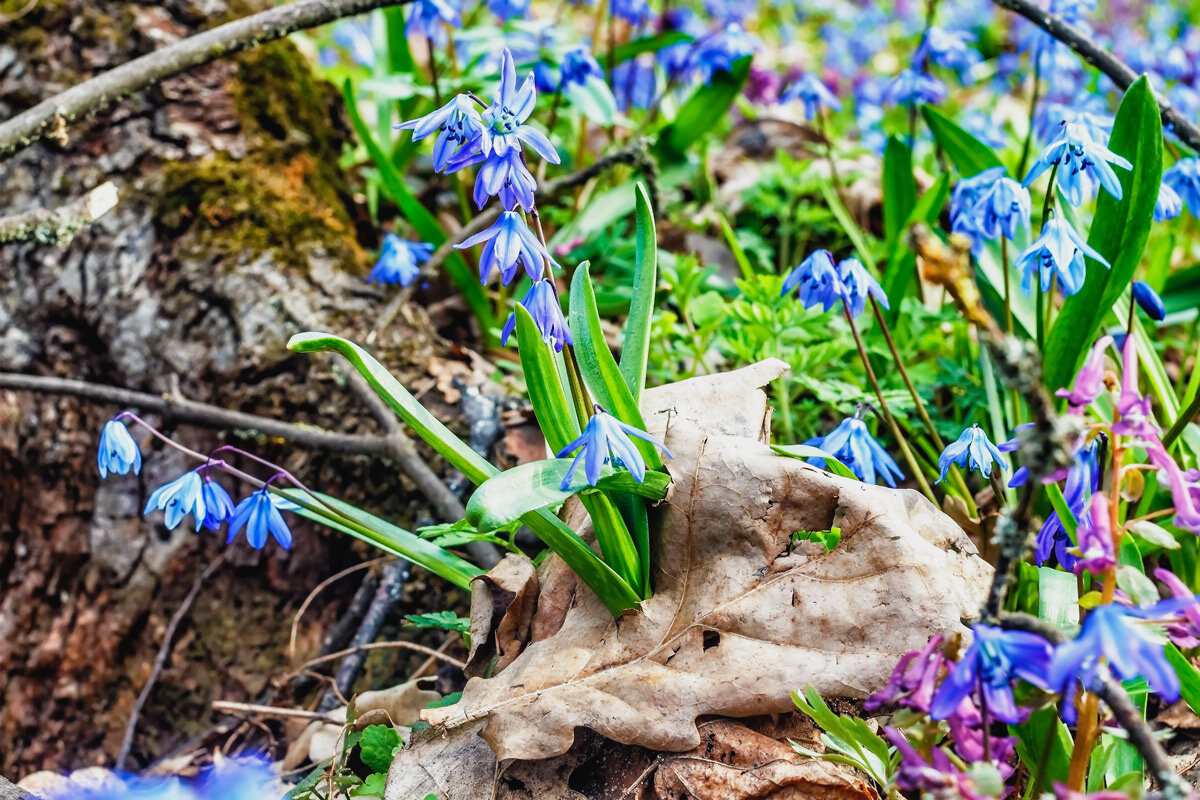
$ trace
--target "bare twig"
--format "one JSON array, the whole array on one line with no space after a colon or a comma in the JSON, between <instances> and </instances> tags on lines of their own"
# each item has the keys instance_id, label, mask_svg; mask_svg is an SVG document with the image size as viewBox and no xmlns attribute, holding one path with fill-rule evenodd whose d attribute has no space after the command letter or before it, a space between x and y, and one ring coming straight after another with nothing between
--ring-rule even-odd
<instances>
[{"instance_id":1,"label":"bare twig","mask_svg":"<svg viewBox=\"0 0 1200 800\"><path fill-rule=\"evenodd\" d=\"M402 640L378 642L359 645L314 659L306 663L298 670L281 678L279 682L285 682L289 679L300 674L301 670L324 663L336 660L361 651L369 651L379 649L405 649L424 654L459 668L465 667L465 663L433 648Z\"/></svg>"},{"instance_id":2,"label":"bare twig","mask_svg":"<svg viewBox=\"0 0 1200 800\"><path fill-rule=\"evenodd\" d=\"M215 557L194 581L188 593L170 620L164 634L162 642L154 660L150 674L135 702L128 721L116 763L117 769L123 769L128 759L140 714L164 668L172 648L176 631L189 612L204 584L216 571L224 563L229 550L225 550Z\"/></svg>"},{"instance_id":3,"label":"bare twig","mask_svg":"<svg viewBox=\"0 0 1200 800\"><path fill-rule=\"evenodd\" d=\"M392 555L379 558L356 564L330 576L319 583L308 595L293 617L289 641L288 652L289 657L294 654L300 620L310 605L323 590L333 583L349 575L362 570L371 568L384 562L392 560Z\"/></svg>"},{"instance_id":4,"label":"bare twig","mask_svg":"<svg viewBox=\"0 0 1200 800\"><path fill-rule=\"evenodd\" d=\"M133 94L193 68L283 37L292 33L379 8L405 4L411 0L297 0L208 30L135 59L81 83L38 104L0 125L0 159L10 156L45 138L65 136L65 126L97 114Z\"/></svg>"},{"instance_id":5,"label":"bare twig","mask_svg":"<svg viewBox=\"0 0 1200 800\"><path fill-rule=\"evenodd\" d=\"M327 718L329 714L301 709L288 708L228 701L214 701L210 704L213 711L235 714L254 714L268 717L281 718L293 718L311 720Z\"/></svg>"},{"instance_id":6,"label":"bare twig","mask_svg":"<svg viewBox=\"0 0 1200 800\"><path fill-rule=\"evenodd\" d=\"M1040 7L1030 0L992 0L996 5L1014 12L1026 18L1055 38L1068 46L1084 60L1104 73L1123 91L1138 79L1139 75L1129 66L1102 47L1081 30L1071 25L1058 16ZM1200 151L1200 128L1171 105L1167 98L1160 93L1155 92L1164 125L1172 125L1177 136L1194 150Z\"/></svg>"},{"instance_id":7,"label":"bare twig","mask_svg":"<svg viewBox=\"0 0 1200 800\"><path fill-rule=\"evenodd\" d=\"M118 192L115 184L110 181L100 185L83 196L52 210L38 209L0 218L0 244L16 241L35 241L40 243L64 246L70 242L78 232L115 207L118 200Z\"/></svg>"}]
</instances>

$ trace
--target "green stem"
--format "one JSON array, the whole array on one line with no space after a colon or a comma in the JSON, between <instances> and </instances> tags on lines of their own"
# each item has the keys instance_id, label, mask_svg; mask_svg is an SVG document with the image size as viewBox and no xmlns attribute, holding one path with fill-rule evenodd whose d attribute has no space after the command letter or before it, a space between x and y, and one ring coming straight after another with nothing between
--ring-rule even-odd
<instances>
[{"instance_id":1,"label":"green stem","mask_svg":"<svg viewBox=\"0 0 1200 800\"><path fill-rule=\"evenodd\" d=\"M790 394L783 377L773 380L773 385L781 416L784 440L792 444L795 435Z\"/></svg>"},{"instance_id":2,"label":"green stem","mask_svg":"<svg viewBox=\"0 0 1200 800\"><path fill-rule=\"evenodd\" d=\"M1011 303L1011 280L1009 260L1008 243L1007 237L1001 236L1001 249L1002 267L1004 275L1004 296L1005 330L1010 336L1013 332L1013 315Z\"/></svg>"},{"instance_id":3,"label":"green stem","mask_svg":"<svg viewBox=\"0 0 1200 800\"><path fill-rule=\"evenodd\" d=\"M1182 433L1186 426L1200 411L1200 394L1197 394L1192 397L1191 401L1175 420L1164 436L1162 440L1164 447L1170 448Z\"/></svg>"}]
</instances>

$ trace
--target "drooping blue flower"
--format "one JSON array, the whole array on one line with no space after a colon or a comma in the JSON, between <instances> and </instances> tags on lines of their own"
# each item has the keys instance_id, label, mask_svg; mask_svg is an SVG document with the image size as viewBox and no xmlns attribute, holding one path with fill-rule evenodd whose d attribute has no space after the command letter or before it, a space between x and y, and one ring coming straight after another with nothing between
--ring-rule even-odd
<instances>
[{"instance_id":1,"label":"drooping blue flower","mask_svg":"<svg viewBox=\"0 0 1200 800\"><path fill-rule=\"evenodd\" d=\"M720 71L731 72L734 62L759 50L762 45L758 38L744 31L738 23L730 23L721 31L697 42L691 52L690 61L705 85L709 84L714 74Z\"/></svg>"},{"instance_id":2,"label":"drooping blue flower","mask_svg":"<svg viewBox=\"0 0 1200 800\"><path fill-rule=\"evenodd\" d=\"M549 280L541 279L534 282L520 303L530 314L542 335L543 341L560 353L565 345L574 343L561 307L556 290ZM502 331L502 345L506 346L509 338L515 329L516 317L515 311L509 318Z\"/></svg>"},{"instance_id":3,"label":"drooping blue flower","mask_svg":"<svg viewBox=\"0 0 1200 800\"><path fill-rule=\"evenodd\" d=\"M1183 210L1183 202L1179 195L1165 180L1160 186L1153 215L1155 222L1163 222L1179 217Z\"/></svg>"},{"instance_id":4,"label":"drooping blue flower","mask_svg":"<svg viewBox=\"0 0 1200 800\"><path fill-rule=\"evenodd\" d=\"M521 208L527 211L534 209L535 199L536 181L523 160L519 148L512 148L499 155L494 149L479 169L472 197L478 208L482 209L490 196L498 196L505 210Z\"/></svg>"},{"instance_id":5,"label":"drooping blue flower","mask_svg":"<svg viewBox=\"0 0 1200 800\"><path fill-rule=\"evenodd\" d=\"M519 212L513 211L503 211L493 225L455 245L455 249L464 249L486 242L480 256L479 267L481 283L487 285L493 270L499 270L503 285L508 285L518 273L519 267L523 266L526 274L536 282L543 274L543 267L546 262L557 268L562 268L532 232Z\"/></svg>"},{"instance_id":6,"label":"drooping blue flower","mask_svg":"<svg viewBox=\"0 0 1200 800\"><path fill-rule=\"evenodd\" d=\"M490 10L504 22L517 17L524 17L528 11L530 4L530 0L487 0L487 5Z\"/></svg>"},{"instance_id":7,"label":"drooping blue flower","mask_svg":"<svg viewBox=\"0 0 1200 800\"><path fill-rule=\"evenodd\" d=\"M912 69L905 69L888 84L885 99L888 104L910 107L917 105L939 103L946 97L946 88L943 82L929 74Z\"/></svg>"},{"instance_id":8,"label":"drooping blue flower","mask_svg":"<svg viewBox=\"0 0 1200 800\"><path fill-rule=\"evenodd\" d=\"M997 121L992 114L982 110L972 110L963 114L959 119L960 126L984 144L995 149L1002 149L1007 145L1008 139L1004 126Z\"/></svg>"},{"instance_id":9,"label":"drooping blue flower","mask_svg":"<svg viewBox=\"0 0 1200 800\"><path fill-rule=\"evenodd\" d=\"M1170 703L1178 700L1180 692L1179 679L1164 654L1165 634L1145 622L1154 609L1134 610L1118 604L1103 604L1088 613L1077 639L1057 646L1047 677L1050 686L1071 695L1075 681L1080 681L1086 690L1094 685L1102 662L1118 680L1132 680L1144 677L1152 690Z\"/></svg>"},{"instance_id":10,"label":"drooping blue flower","mask_svg":"<svg viewBox=\"0 0 1200 800\"><path fill-rule=\"evenodd\" d=\"M644 481L646 467L643 457L629 437L634 436L649 442L662 450L667 457L672 457L665 445L645 432L625 423L597 406L594 414L588 422L581 436L567 445L558 452L557 457L562 459L579 448L560 487L564 492L570 487L578 464L583 458L585 477L590 485L595 486L599 479L603 465L611 460L615 466L624 466L639 483Z\"/></svg>"},{"instance_id":11,"label":"drooping blue flower","mask_svg":"<svg viewBox=\"0 0 1200 800\"><path fill-rule=\"evenodd\" d=\"M420 265L430 258L434 248L430 243L420 242L410 242L401 238L395 234L389 232L385 236L379 259L369 273L368 282L391 284L397 283L407 287L420 273Z\"/></svg>"},{"instance_id":12,"label":"drooping blue flower","mask_svg":"<svg viewBox=\"0 0 1200 800\"><path fill-rule=\"evenodd\" d=\"M604 81L604 72L600 65L587 47L578 44L564 52L560 63L561 79L564 86L575 85L585 86L591 80L597 79Z\"/></svg>"},{"instance_id":13,"label":"drooping blue flower","mask_svg":"<svg viewBox=\"0 0 1200 800\"><path fill-rule=\"evenodd\" d=\"M410 36L419 35L430 39L440 44L446 41L445 25L456 29L462 27L461 10L461 0L412 0L412 8L406 23L406 34Z\"/></svg>"},{"instance_id":14,"label":"drooping blue flower","mask_svg":"<svg viewBox=\"0 0 1200 800\"><path fill-rule=\"evenodd\" d=\"M202 489L202 480L197 470L191 470L175 480L155 489L148 498L143 514L149 514L152 510L159 509L164 510L164 521L168 530L173 530L186 515L190 514L194 515L195 528L198 532L206 517L206 507Z\"/></svg>"},{"instance_id":15,"label":"drooping blue flower","mask_svg":"<svg viewBox=\"0 0 1200 800\"><path fill-rule=\"evenodd\" d=\"M1171 188L1181 199L1193 216L1200 217L1200 158L1194 157L1187 157L1179 160L1163 173L1163 183Z\"/></svg>"},{"instance_id":16,"label":"drooping blue flower","mask_svg":"<svg viewBox=\"0 0 1200 800\"><path fill-rule=\"evenodd\" d=\"M611 7L612 15L635 26L639 26L653 19L654 13L646 0L612 0Z\"/></svg>"},{"instance_id":17,"label":"drooping blue flower","mask_svg":"<svg viewBox=\"0 0 1200 800\"><path fill-rule=\"evenodd\" d=\"M946 447L939 459L940 474L937 482L942 482L946 477L951 464L958 464L966 468L979 470L985 478L990 478L993 461L1004 470L1005 462L1002 454L995 444L993 444L979 425L975 424L964 430L958 439Z\"/></svg>"},{"instance_id":18,"label":"drooping blue flower","mask_svg":"<svg viewBox=\"0 0 1200 800\"><path fill-rule=\"evenodd\" d=\"M632 108L647 109L651 106L658 92L658 80L652 56L644 55L626 61L615 66L612 72L612 85L618 108L627 112Z\"/></svg>"},{"instance_id":19,"label":"drooping blue flower","mask_svg":"<svg viewBox=\"0 0 1200 800\"><path fill-rule=\"evenodd\" d=\"M1068 122L1063 125L1059 137L1044 149L1022 183L1026 186L1048 169L1057 165L1057 185L1062 189L1064 197L1074 206L1078 206L1094 193L1093 180L1097 180L1114 198L1121 199L1123 195L1121 184L1112 166L1116 165L1128 170L1133 166L1127 159L1114 153L1105 146L1093 140L1084 127L1078 123Z\"/></svg>"},{"instance_id":20,"label":"drooping blue flower","mask_svg":"<svg viewBox=\"0 0 1200 800\"><path fill-rule=\"evenodd\" d=\"M234 504L228 492L219 484L205 476L201 493L204 509L202 524L206 529L215 531L232 517L234 510Z\"/></svg>"},{"instance_id":21,"label":"drooping blue flower","mask_svg":"<svg viewBox=\"0 0 1200 800\"><path fill-rule=\"evenodd\" d=\"M1015 239L1017 231L1023 228L1028 230L1031 218L1031 199L1028 189L1013 179L1001 176L991 187L979 201L978 206L982 212L979 218L979 230L991 241L1002 235L1011 240Z\"/></svg>"},{"instance_id":22,"label":"drooping blue flower","mask_svg":"<svg viewBox=\"0 0 1200 800\"><path fill-rule=\"evenodd\" d=\"M142 461L140 451L124 423L118 418L105 422L100 435L97 456L99 470L102 478L106 478L109 472L120 475L124 475L130 472L137 474L140 470Z\"/></svg>"},{"instance_id":23,"label":"drooping blue flower","mask_svg":"<svg viewBox=\"0 0 1200 800\"><path fill-rule=\"evenodd\" d=\"M1110 138L1114 119L1104 98L1091 92L1086 92L1066 102L1058 101L1049 101L1040 106L1036 113L1035 122L1035 131L1040 141L1050 144L1061 135L1065 124L1074 123L1085 131L1092 141L1102 144L1107 144Z\"/></svg>"},{"instance_id":24,"label":"drooping blue flower","mask_svg":"<svg viewBox=\"0 0 1200 800\"><path fill-rule=\"evenodd\" d=\"M927 59L935 65L949 69L963 75L982 60L980 54L972 45L978 37L966 30L947 30L936 25L930 27L922 43L914 56L914 63L921 64Z\"/></svg>"},{"instance_id":25,"label":"drooping blue flower","mask_svg":"<svg viewBox=\"0 0 1200 800\"><path fill-rule=\"evenodd\" d=\"M1080 289L1086 276L1085 255L1109 268L1109 264L1099 252L1089 246L1065 219L1056 217L1046 221L1040 236L1015 262L1014 267L1022 272L1022 289L1027 295L1031 292L1032 281L1035 274L1039 275L1043 291L1049 291L1052 276L1057 276L1059 287L1064 295L1073 295Z\"/></svg>"},{"instance_id":26,"label":"drooping blue flower","mask_svg":"<svg viewBox=\"0 0 1200 800\"><path fill-rule=\"evenodd\" d=\"M946 719L955 713L962 701L981 689L988 712L1000 721L1010 724L1021 723L1023 716L1015 701L1012 690L1013 681L1018 678L1045 690L1051 687L1046 678L1053 652L1050 644L1042 637L1032 633L1009 630L977 623L973 628L973 641L958 663L943 682L934 697L930 713L931 717L938 720Z\"/></svg>"},{"instance_id":27,"label":"drooping blue flower","mask_svg":"<svg viewBox=\"0 0 1200 800\"><path fill-rule=\"evenodd\" d=\"M846 258L838 263L837 268L843 296L850 315L856 318L865 310L868 296L874 297L885 309L890 308L889 301L883 289L862 263L857 258Z\"/></svg>"},{"instance_id":28,"label":"drooping blue flower","mask_svg":"<svg viewBox=\"0 0 1200 800\"><path fill-rule=\"evenodd\" d=\"M463 166L479 162L491 149L491 135L489 126L485 125L475 104L467 95L459 94L441 108L419 118L407 121L395 127L399 129L412 130L413 141L420 141L436 131L439 135L435 141L433 156L435 170L443 172L448 170L453 161Z\"/></svg>"},{"instance_id":29,"label":"drooping blue flower","mask_svg":"<svg viewBox=\"0 0 1200 800\"><path fill-rule=\"evenodd\" d=\"M827 435L815 437L804 443L819 448L842 462L862 480L868 483L877 483L877 477L881 478L891 487L895 488L897 479L903 480L904 476L896 463L871 434L866 425L858 416L846 419ZM822 459L811 459L810 463L820 468L826 467Z\"/></svg>"},{"instance_id":30,"label":"drooping blue flower","mask_svg":"<svg viewBox=\"0 0 1200 800\"><path fill-rule=\"evenodd\" d=\"M230 520L227 544L232 542L244 526L248 543L256 549L263 549L269 532L283 549L289 549L292 541L292 534L281 514L281 510L290 510L296 507L294 503L272 493L266 487L256 491L238 503Z\"/></svg>"},{"instance_id":31,"label":"drooping blue flower","mask_svg":"<svg viewBox=\"0 0 1200 800\"><path fill-rule=\"evenodd\" d=\"M88 780L85 786L82 779L77 782L74 775L66 784L44 792L45 800L255 800L277 796L280 790L269 761L260 757L223 759L219 765L206 769L199 779L188 781L175 776L149 775L141 776L109 775L102 781Z\"/></svg>"},{"instance_id":32,"label":"drooping blue flower","mask_svg":"<svg viewBox=\"0 0 1200 800\"><path fill-rule=\"evenodd\" d=\"M781 296L789 293L794 289L799 288L799 299L805 308L810 310L820 304L823 311L830 311L842 298L844 289L831 253L823 249L818 249L809 255L789 273L782 286Z\"/></svg>"},{"instance_id":33,"label":"drooping blue flower","mask_svg":"<svg viewBox=\"0 0 1200 800\"><path fill-rule=\"evenodd\" d=\"M376 55L370 32L370 23L365 19L357 20L342 20L333 27L332 38L334 42L347 51L354 62L369 68L375 67Z\"/></svg>"},{"instance_id":34,"label":"drooping blue flower","mask_svg":"<svg viewBox=\"0 0 1200 800\"><path fill-rule=\"evenodd\" d=\"M842 110L842 103L815 73L809 72L800 77L786 89L780 99L781 104L799 100L803 103L806 120L811 121L817 117L822 106L836 112Z\"/></svg>"},{"instance_id":35,"label":"drooping blue flower","mask_svg":"<svg viewBox=\"0 0 1200 800\"><path fill-rule=\"evenodd\" d=\"M1139 307L1152 319L1156 321L1161 321L1165 318L1166 312L1164 304L1160 296L1149 284L1144 281L1137 280L1132 283L1132 297Z\"/></svg>"},{"instance_id":36,"label":"drooping blue flower","mask_svg":"<svg viewBox=\"0 0 1200 800\"><path fill-rule=\"evenodd\" d=\"M976 251L986 237L983 232L983 208L980 202L983 197L989 194L995 183L1003 177L1006 170L1002 165L983 170L972 176L960 179L955 185L951 195L950 210L951 231L971 236Z\"/></svg>"},{"instance_id":37,"label":"drooping blue flower","mask_svg":"<svg viewBox=\"0 0 1200 800\"><path fill-rule=\"evenodd\" d=\"M1079 449L1076 453L1074 462L1067 472L1062 492L1067 505L1074 517L1079 521L1085 516L1087 503L1091 496L1098 490L1100 474L1098 455L1102 440L1098 438L1091 443ZM1038 532L1035 544L1035 560L1039 567L1047 563L1053 553L1060 566L1067 570L1073 570L1079 558L1071 552L1076 544L1065 530L1057 511L1052 511Z\"/></svg>"}]
</instances>

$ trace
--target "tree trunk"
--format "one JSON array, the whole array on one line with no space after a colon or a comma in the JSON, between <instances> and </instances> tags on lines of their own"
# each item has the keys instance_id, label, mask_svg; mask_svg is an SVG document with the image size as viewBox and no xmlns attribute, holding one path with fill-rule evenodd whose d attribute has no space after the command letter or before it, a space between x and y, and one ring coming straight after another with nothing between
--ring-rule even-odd
<instances>
[{"instance_id":1,"label":"tree trunk","mask_svg":"<svg viewBox=\"0 0 1200 800\"><path fill-rule=\"evenodd\" d=\"M336 163L348 136L335 89L317 80L293 43L282 42L184 74L0 165L0 215L58 206L109 179L120 189L119 205L64 248L34 244L0 245L0 370L77 378L156 393L178 392L191 399L334 430L365 433L377 429L360 401L336 381L332 360L290 354L283 345L297 330L324 329L362 340L374 326L385 298L363 282L368 260L358 235L373 236ZM168 621L203 567L224 545L218 537L183 525L166 532L159 515L140 515L149 491L194 465L144 435L142 475L99 479L94 461L99 428L120 409L80 399L0 391L0 748L0 772L16 777L32 771L111 763ZM365 555L343 538L294 521L295 543L290 553L270 545L260 554L242 543L205 589L176 638L173 654L142 716L130 766L147 762L210 726L212 699L251 700L288 667L284 653L294 610L318 581ZM168 0L162 3L74 0L0 0L0 13L10 15L0 42L0 119L9 116L76 82L204 27L268 6L268 0ZM283 464L307 482L410 524L419 504L390 465L360 457L309 455L276 442L236 442ZM400 374L413 374L444 347L422 311L407 309L371 344L375 353ZM336 608L331 600L308 614L298 658L308 655ZM213 431L180 424L164 431L200 451L222 443ZM354 582L329 596L345 597Z\"/></svg>"}]
</instances>

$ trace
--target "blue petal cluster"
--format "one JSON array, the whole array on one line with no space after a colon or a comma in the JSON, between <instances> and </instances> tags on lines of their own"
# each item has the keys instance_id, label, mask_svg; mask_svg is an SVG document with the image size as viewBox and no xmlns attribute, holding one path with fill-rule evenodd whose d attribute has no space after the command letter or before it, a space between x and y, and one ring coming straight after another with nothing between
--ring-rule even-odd
<instances>
[{"instance_id":1,"label":"blue petal cluster","mask_svg":"<svg viewBox=\"0 0 1200 800\"><path fill-rule=\"evenodd\" d=\"M885 95L885 101L890 104L908 107L926 104L940 103L946 97L946 87L942 81L926 73L913 69L905 69L888 84Z\"/></svg>"},{"instance_id":2,"label":"blue petal cluster","mask_svg":"<svg viewBox=\"0 0 1200 800\"><path fill-rule=\"evenodd\" d=\"M109 472L120 475L131 473L137 474L140 470L142 462L140 451L124 423L119 418L108 421L103 427L100 436L97 456L98 466L102 478L106 478Z\"/></svg>"},{"instance_id":3,"label":"blue petal cluster","mask_svg":"<svg viewBox=\"0 0 1200 800\"><path fill-rule=\"evenodd\" d=\"M420 266L431 257L434 248L430 243L420 242L408 242L390 231L384 238L379 258L369 274L367 281L390 284L398 284L407 287L420 275Z\"/></svg>"},{"instance_id":4,"label":"blue petal cluster","mask_svg":"<svg viewBox=\"0 0 1200 800\"><path fill-rule=\"evenodd\" d=\"M1065 198L1074 206L1078 206L1094 194L1096 181L1116 199L1121 199L1124 191L1112 165L1119 166L1127 170L1132 169L1132 165L1127 159L1112 152L1105 146L1094 140L1085 127L1079 123L1067 122L1062 125L1061 134L1043 150L1023 182L1026 187L1042 173L1054 166L1058 167L1057 184L1061 189Z\"/></svg>"},{"instance_id":5,"label":"blue petal cluster","mask_svg":"<svg viewBox=\"0 0 1200 800\"><path fill-rule=\"evenodd\" d=\"M990 477L993 462L1000 465L1001 469L1005 469L1005 461L1002 454L995 444L991 442L979 425L975 424L964 430L955 442L947 446L940 456L939 461L940 474L938 479L939 483L945 480L951 464L955 464L980 471L986 479Z\"/></svg>"},{"instance_id":6,"label":"blue petal cluster","mask_svg":"<svg viewBox=\"0 0 1200 800\"><path fill-rule=\"evenodd\" d=\"M819 249L810 254L785 277L780 294L785 295L798 288L799 299L806 309L812 309L819 305L823 311L829 311L840 301L844 301L847 309L852 317L858 317L865 309L868 297L874 297L885 309L890 307L886 293L862 263L856 258L846 258L834 265L832 254L828 250Z\"/></svg>"},{"instance_id":7,"label":"blue petal cluster","mask_svg":"<svg viewBox=\"0 0 1200 800\"><path fill-rule=\"evenodd\" d=\"M595 486L600 477L603 465L611 460L615 466L624 466L639 483L644 481L646 466L642 456L629 437L633 436L649 442L662 450L667 457L672 457L665 445L645 432L623 422L597 406L593 415L589 420L581 436L567 445L558 452L557 457L562 459L579 448L560 487L564 491L569 490L579 463L583 459L585 477L590 486Z\"/></svg>"},{"instance_id":8,"label":"blue petal cluster","mask_svg":"<svg viewBox=\"0 0 1200 800\"><path fill-rule=\"evenodd\" d=\"M1064 219L1055 217L1046 222L1039 237L1015 262L1015 268L1022 272L1022 290L1028 295L1031 291L1033 276L1038 274L1043 292L1050 289L1052 277L1057 276L1058 284L1064 295L1073 295L1082 287L1086 274L1085 255L1109 268L1109 263L1100 253L1086 243L1077 231Z\"/></svg>"},{"instance_id":9,"label":"blue petal cluster","mask_svg":"<svg viewBox=\"0 0 1200 800\"><path fill-rule=\"evenodd\" d=\"M542 335L543 341L560 353L565 345L574 344L554 286L551 281L543 279L534 282L520 303L530 314ZM506 345L515 328L516 316L515 311L509 318L502 331L502 345Z\"/></svg>"},{"instance_id":10,"label":"blue petal cluster","mask_svg":"<svg viewBox=\"0 0 1200 800\"><path fill-rule=\"evenodd\" d=\"M1163 184L1171 189L1182 201L1192 215L1200 217L1200 158L1194 157L1181 159L1163 173Z\"/></svg>"},{"instance_id":11,"label":"blue petal cluster","mask_svg":"<svg viewBox=\"0 0 1200 800\"><path fill-rule=\"evenodd\" d=\"M864 482L877 483L877 476L894 489L897 480L903 480L904 476L895 462L870 433L865 423L858 416L846 419L827 435L809 439L805 444L816 447L841 461ZM810 459L811 464L820 468L826 467L822 459Z\"/></svg>"},{"instance_id":12,"label":"blue petal cluster","mask_svg":"<svg viewBox=\"0 0 1200 800\"><path fill-rule=\"evenodd\" d=\"M1053 653L1051 645L1042 637L1028 632L1007 630L983 624L973 626L973 642L934 695L930 713L934 719L943 720L954 714L962 701L980 690L989 713L1002 722L1015 725L1023 720L1023 714L1016 704L1012 689L1013 680L1019 678L1048 691L1052 684L1046 681Z\"/></svg>"},{"instance_id":13,"label":"blue petal cluster","mask_svg":"<svg viewBox=\"0 0 1200 800\"><path fill-rule=\"evenodd\" d=\"M493 271L498 270L503 284L508 285L518 273L521 266L532 281L542 277L544 264L548 263L557 269L561 267L530 229L521 214L515 211L503 211L493 225L455 245L458 250L484 243L479 262L480 281L486 286Z\"/></svg>"},{"instance_id":14,"label":"blue petal cluster","mask_svg":"<svg viewBox=\"0 0 1200 800\"><path fill-rule=\"evenodd\" d=\"M292 541L292 534L280 511L297 509L296 504L270 492L267 488L257 490L237 504L229 524L227 543L232 543L242 528L246 528L246 538L250 545L256 549L260 549L265 545L268 534L272 535L282 548L289 549Z\"/></svg>"},{"instance_id":15,"label":"blue petal cluster","mask_svg":"<svg viewBox=\"0 0 1200 800\"><path fill-rule=\"evenodd\" d=\"M206 507L202 491L202 480L197 470L193 470L166 484L155 489L148 498L143 514L147 514L156 509L164 510L164 520L168 530L173 530L186 515L193 514L195 523L195 530L199 531L206 518Z\"/></svg>"},{"instance_id":16,"label":"blue petal cluster","mask_svg":"<svg viewBox=\"0 0 1200 800\"><path fill-rule=\"evenodd\" d=\"M461 0L412 0L412 8L406 24L406 35L420 35L440 44L446 41L445 25L456 29L462 27L461 8Z\"/></svg>"},{"instance_id":17,"label":"blue petal cluster","mask_svg":"<svg viewBox=\"0 0 1200 800\"><path fill-rule=\"evenodd\" d=\"M809 73L805 74L794 82L785 90L780 98L780 103L786 103L798 100L802 101L805 111L805 118L810 121L816 118L822 106L833 111L841 111L842 103L815 73Z\"/></svg>"}]
</instances>

